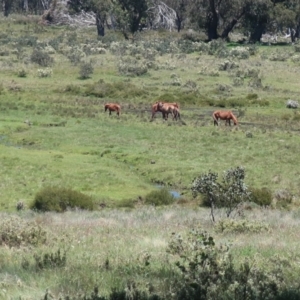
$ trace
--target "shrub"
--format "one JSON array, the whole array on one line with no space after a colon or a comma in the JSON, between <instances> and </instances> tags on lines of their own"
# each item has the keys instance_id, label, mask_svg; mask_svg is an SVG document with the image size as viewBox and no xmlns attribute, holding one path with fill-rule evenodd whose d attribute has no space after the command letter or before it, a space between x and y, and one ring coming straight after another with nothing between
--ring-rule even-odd
<instances>
[{"instance_id":1,"label":"shrub","mask_svg":"<svg viewBox=\"0 0 300 300\"><path fill-rule=\"evenodd\" d=\"M258 94L254 93L251 93L247 95L246 98L248 100L254 100L258 99Z\"/></svg>"},{"instance_id":2,"label":"shrub","mask_svg":"<svg viewBox=\"0 0 300 300\"><path fill-rule=\"evenodd\" d=\"M0 56L9 56L9 50L5 47L0 47Z\"/></svg>"},{"instance_id":3,"label":"shrub","mask_svg":"<svg viewBox=\"0 0 300 300\"><path fill-rule=\"evenodd\" d=\"M145 196L145 203L148 204L157 206L162 205L168 205L173 203L175 199L171 193L165 188L161 188L163 189L156 190L151 192Z\"/></svg>"},{"instance_id":4,"label":"shrub","mask_svg":"<svg viewBox=\"0 0 300 300\"><path fill-rule=\"evenodd\" d=\"M184 40L188 40L194 42L200 42L205 39L201 34L201 33L198 32L191 29L189 29L189 30L182 34L181 38Z\"/></svg>"},{"instance_id":5,"label":"shrub","mask_svg":"<svg viewBox=\"0 0 300 300\"><path fill-rule=\"evenodd\" d=\"M250 222L246 220L240 220L224 219L216 223L215 228L214 228L216 232L227 233L260 233L266 231L270 231L270 226L267 224L260 223L256 222Z\"/></svg>"},{"instance_id":6,"label":"shrub","mask_svg":"<svg viewBox=\"0 0 300 300\"><path fill-rule=\"evenodd\" d=\"M20 68L17 72L17 76L21 78L23 78L27 77L27 72L25 68Z\"/></svg>"},{"instance_id":7,"label":"shrub","mask_svg":"<svg viewBox=\"0 0 300 300\"><path fill-rule=\"evenodd\" d=\"M36 254L35 256L34 254L35 264L35 268L38 270L47 269L51 268L64 267L66 264L66 251L65 251L61 254L60 250L59 248L56 252L50 253L45 253L41 255Z\"/></svg>"},{"instance_id":8,"label":"shrub","mask_svg":"<svg viewBox=\"0 0 300 300\"><path fill-rule=\"evenodd\" d=\"M89 210L94 210L94 205L91 197L80 192L68 188L52 186L47 186L42 189L36 194L33 202L30 206L31 209L35 209L42 212L49 211L63 212L70 208L79 208Z\"/></svg>"},{"instance_id":9,"label":"shrub","mask_svg":"<svg viewBox=\"0 0 300 300\"><path fill-rule=\"evenodd\" d=\"M226 59L226 60L219 64L219 70L222 71L226 71L236 68L240 67L239 66L236 62L229 60Z\"/></svg>"},{"instance_id":10,"label":"shrub","mask_svg":"<svg viewBox=\"0 0 300 300\"><path fill-rule=\"evenodd\" d=\"M53 72L51 68L47 68L43 69L38 69L37 72L39 78L42 78L51 77Z\"/></svg>"},{"instance_id":11,"label":"shrub","mask_svg":"<svg viewBox=\"0 0 300 300\"><path fill-rule=\"evenodd\" d=\"M80 67L80 69L79 74L81 79L86 79L90 77L90 75L92 75L94 71L94 69L91 63L90 62L88 63L83 63Z\"/></svg>"},{"instance_id":12,"label":"shrub","mask_svg":"<svg viewBox=\"0 0 300 300\"><path fill-rule=\"evenodd\" d=\"M54 59L47 53L37 49L34 49L30 57L31 62L32 62L44 67L48 67L54 64Z\"/></svg>"},{"instance_id":13,"label":"shrub","mask_svg":"<svg viewBox=\"0 0 300 300\"><path fill-rule=\"evenodd\" d=\"M223 245L217 246L212 236L205 232L196 230L192 230L186 238L173 234L167 250L176 260L175 264L178 268L182 276L173 283L172 295L171 299L182 300L208 300L217 299L219 300L232 299L238 300L251 299L263 300L268 299L276 299L282 289L283 276L282 271L277 269L269 271L259 269L254 261L245 260L239 265L234 264L232 256L227 245Z\"/></svg>"},{"instance_id":14,"label":"shrub","mask_svg":"<svg viewBox=\"0 0 300 300\"><path fill-rule=\"evenodd\" d=\"M38 37L36 36L27 36L21 35L16 41L18 46L33 47L37 45L37 43Z\"/></svg>"},{"instance_id":15,"label":"shrub","mask_svg":"<svg viewBox=\"0 0 300 300\"><path fill-rule=\"evenodd\" d=\"M221 39L216 39L218 40L212 40L212 41L208 43L209 47L208 52L209 55L216 55L220 52L225 51L225 53L227 49L226 48L225 42Z\"/></svg>"},{"instance_id":16,"label":"shrub","mask_svg":"<svg viewBox=\"0 0 300 300\"><path fill-rule=\"evenodd\" d=\"M77 95L80 94L80 86L75 85L71 84L68 84L64 89L63 91L67 93L73 94Z\"/></svg>"},{"instance_id":17,"label":"shrub","mask_svg":"<svg viewBox=\"0 0 300 300\"><path fill-rule=\"evenodd\" d=\"M0 224L0 245L6 245L9 247L15 247L31 245L35 246L40 244L44 244L47 239L47 235L46 231L41 228L36 222L28 221L24 220L19 217L15 216L8 217L2 217Z\"/></svg>"},{"instance_id":18,"label":"shrub","mask_svg":"<svg viewBox=\"0 0 300 300\"><path fill-rule=\"evenodd\" d=\"M236 57L240 59L248 59L250 55L249 49L246 47L238 47L240 46L237 47L232 49L229 54L231 56Z\"/></svg>"},{"instance_id":19,"label":"shrub","mask_svg":"<svg viewBox=\"0 0 300 300\"><path fill-rule=\"evenodd\" d=\"M78 65L86 56L86 54L78 47L74 47L69 51L65 51L67 52L67 56L71 63L71 64L76 65Z\"/></svg>"},{"instance_id":20,"label":"shrub","mask_svg":"<svg viewBox=\"0 0 300 300\"><path fill-rule=\"evenodd\" d=\"M272 201L272 191L265 187L261 188L254 188L250 189L251 194L250 197L250 201L251 201L261 206L267 206L271 205Z\"/></svg>"},{"instance_id":21,"label":"shrub","mask_svg":"<svg viewBox=\"0 0 300 300\"><path fill-rule=\"evenodd\" d=\"M140 76L147 73L148 71L146 63L143 61L139 61L134 58L128 57L124 57L119 61L118 66L118 70L120 74L128 76Z\"/></svg>"},{"instance_id":22,"label":"shrub","mask_svg":"<svg viewBox=\"0 0 300 300\"><path fill-rule=\"evenodd\" d=\"M287 190L283 189L281 189L275 191L274 196L275 207L280 209L281 208L288 209L290 204L292 203L293 197L291 193Z\"/></svg>"},{"instance_id":23,"label":"shrub","mask_svg":"<svg viewBox=\"0 0 300 300\"><path fill-rule=\"evenodd\" d=\"M141 97L146 95L147 91L131 83L119 81L120 82L106 83L102 80L98 80L100 81L90 84L86 85L86 90L85 88L84 94L87 96L93 95L94 96L102 98L106 97L113 98L126 98Z\"/></svg>"}]
</instances>

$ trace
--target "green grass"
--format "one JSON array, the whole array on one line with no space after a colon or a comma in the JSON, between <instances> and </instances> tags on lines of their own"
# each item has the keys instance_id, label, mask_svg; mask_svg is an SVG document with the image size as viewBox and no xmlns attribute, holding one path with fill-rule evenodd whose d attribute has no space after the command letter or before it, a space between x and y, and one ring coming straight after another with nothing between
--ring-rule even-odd
<instances>
[{"instance_id":1,"label":"green grass","mask_svg":"<svg viewBox=\"0 0 300 300\"><path fill-rule=\"evenodd\" d=\"M258 266L263 266L265 258L279 258L291 283L296 282L299 258L297 253L298 243L300 180L298 157L300 123L297 111L285 109L287 99L299 100L298 63L263 60L261 54L272 55L279 47L258 47L258 53L247 60L236 60L241 71L257 68L262 76L262 89L247 85L252 78L245 78L242 86L233 85L234 71L219 71L218 67L225 59L198 53L184 54L176 52L154 56L157 67L149 69L145 75L133 77L120 75L117 66L123 54L119 56L111 53L87 56L86 61L93 60L94 72L88 80L79 80L79 65L75 67L61 51L54 54L53 76L48 78L38 78L37 71L41 67L27 60L33 50L33 46L22 46L23 58L12 53L16 42L34 37L46 42L60 35L70 34L69 29L62 27L40 27L33 22L0 18L0 45L8 48L12 52L7 56L0 56L0 142L1 190L0 207L2 219L9 214L39 223L50 234L47 243L38 247L11 248L0 246L0 299L41 299L48 287L56 297L61 293L90 292L96 284L106 294L114 287L124 288L127 281L133 279L144 289L150 281L161 293L176 274L165 251L171 232L184 233L195 227L214 232L207 209L197 207L199 199L193 200L190 189L193 178L211 170L220 174L231 167L244 166L246 173L245 183L252 188L268 187L273 195L279 190L288 190L294 199L284 210L255 209L246 213L245 219L269 224L273 230L269 233L215 234L218 242L232 242L235 258L239 261L243 258L256 258ZM38 191L49 185L63 186L90 195L98 208L95 212L68 211L64 214L37 214L28 210L16 213L16 203L23 201L27 209ZM34 255L52 252L59 248L67 250L68 260L65 268L35 272L34 267ZM179 202L168 208L154 208L142 204L146 196L157 189L157 185L164 186L181 194ZM181 105L182 122L164 121L159 113L151 123L151 104L161 98L171 99ZM243 111L238 127L213 126L211 115L218 102L237 113ZM77 30L76 43L96 43L95 28ZM118 102L122 107L121 117L109 116L104 110L104 102ZM154 32L140 38L145 41L164 38L166 33ZM17 74L21 66L26 68L27 76L20 78ZM151 254L150 268L145 268L147 253ZM106 39L115 38L115 33L107 31ZM216 219L223 218L222 211L216 211ZM67 47L69 43L65 37L60 46ZM29 269L21 267L25 260L29 263ZM182 85L173 85L176 77ZM290 265L284 266L286 254ZM177 34L172 33L172 39L178 39ZM197 86L191 90L191 82ZM270 103L261 106L260 101ZM242 107L231 107L237 103ZM252 139L246 136L252 132Z\"/></svg>"}]
</instances>

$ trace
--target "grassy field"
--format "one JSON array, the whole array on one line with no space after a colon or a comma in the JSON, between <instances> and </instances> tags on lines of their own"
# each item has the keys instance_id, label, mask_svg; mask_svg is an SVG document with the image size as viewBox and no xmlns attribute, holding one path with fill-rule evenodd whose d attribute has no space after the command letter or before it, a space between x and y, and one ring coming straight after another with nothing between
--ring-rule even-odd
<instances>
[{"instance_id":1,"label":"grassy field","mask_svg":"<svg viewBox=\"0 0 300 300\"><path fill-rule=\"evenodd\" d=\"M266 233L239 235L217 234L219 242L232 241L234 253L238 260L244 257L256 257L260 266L264 258L277 258L283 264L290 264L287 276L293 282L298 271L299 258L297 252L298 243L300 180L298 153L300 138L300 118L298 110L286 109L287 99L299 100L299 60L296 46L256 46L252 56L241 58L237 55L224 56L221 51L211 54L199 44L192 46L199 50L184 52L177 33L152 32L139 34L135 44L123 41L116 32L110 32L101 40L97 40L95 29L76 29L61 27L43 27L23 17L14 16L8 19L0 19L0 139L1 191L0 208L3 219L15 216L21 220L37 222L50 234L46 244L32 249L27 247L15 248L1 247L0 295L5 299L39 299L48 287L55 295L77 291L90 291L97 283L106 294L112 287L123 287L126 281L133 277L144 288L150 281L159 286L161 292L168 284L161 279L171 280L174 271L170 266L165 249L172 232L186 232L195 226L214 232L207 209L198 207L198 199L194 200L190 189L193 178L211 170L220 174L229 168L243 166L246 172L245 184L254 188L268 187L272 192L275 204L282 191L286 191L292 200L288 207L291 211L260 209L248 212L247 219L269 224L271 231ZM46 185L57 185L71 188L91 196L99 209L95 212L69 212L65 214L35 214L27 209L37 192ZM33 255L49 251L64 248L68 254L67 268L34 273L32 266ZM181 194L175 207L158 209L144 207L140 203L149 192L156 190L159 185ZM181 121L162 120L160 113L151 123L151 105L158 99L177 101L181 107ZM213 126L212 111L221 108L233 110L239 120L239 127ZM48 66L34 64L34 49L48 53L54 62ZM122 107L121 117L103 112L105 102L118 102ZM83 62L92 64L94 70L87 79L80 79L80 67ZM151 253L151 270L146 272L142 266L145 253ZM25 204L25 211L16 212L16 204L21 201ZM115 208L136 205L136 210ZM102 271L107 260L110 264L106 271ZM235 48L225 46L225 52ZM42 71L50 75L41 78ZM23 269L24 261L30 265Z\"/></svg>"}]
</instances>

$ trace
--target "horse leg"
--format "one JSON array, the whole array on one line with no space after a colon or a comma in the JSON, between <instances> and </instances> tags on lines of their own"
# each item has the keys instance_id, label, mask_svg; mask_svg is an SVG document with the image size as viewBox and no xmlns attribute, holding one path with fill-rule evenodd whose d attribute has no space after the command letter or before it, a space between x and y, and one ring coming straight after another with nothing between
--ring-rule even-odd
<instances>
[{"instance_id":1,"label":"horse leg","mask_svg":"<svg viewBox=\"0 0 300 300\"><path fill-rule=\"evenodd\" d=\"M109 114L110 116L112 112L109 108Z\"/></svg>"}]
</instances>

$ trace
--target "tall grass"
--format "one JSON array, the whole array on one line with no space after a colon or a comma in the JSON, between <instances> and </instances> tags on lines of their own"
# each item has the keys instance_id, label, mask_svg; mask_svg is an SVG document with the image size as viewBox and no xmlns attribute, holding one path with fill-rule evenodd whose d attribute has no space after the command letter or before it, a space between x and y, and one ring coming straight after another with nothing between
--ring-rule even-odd
<instances>
[{"instance_id":1,"label":"tall grass","mask_svg":"<svg viewBox=\"0 0 300 300\"><path fill-rule=\"evenodd\" d=\"M87 292L98 286L102 294L108 294L113 287L124 288L128 281L134 281L143 289L147 289L147 283L151 282L158 293L163 293L172 279L176 277L175 265L172 256L168 255L166 249L173 233L178 234L184 237L190 229L202 229L211 233L218 244L229 243L236 264L242 261L245 257L251 260L257 267L261 268L273 263L280 264L288 282L295 284L299 270L299 237L296 229L299 225L299 219L293 212L285 213L274 210L259 210L255 209L246 213L246 218L257 224L265 224L269 226L269 231L262 231L258 233L251 232L251 228L242 233L228 230L222 233L215 230L209 218L209 210L197 208L193 209L180 206L175 206L167 208L156 209L152 207L146 207L129 211L115 210L104 210L100 212L69 212L62 214L49 213L43 214L37 214L24 212L19 215L20 219L35 222L48 233L46 243L33 247L28 251L28 247L25 243L22 248L2 248L1 255L2 275L6 274L2 279L2 284L6 292L2 288L2 294L4 298L21 296L25 299L40 299L48 288L56 297L61 293L72 295L76 292ZM66 266L37 270L34 257L56 252L59 249L66 252ZM2 223L9 217L2 213L1 219ZM218 217L223 214L220 210Z\"/></svg>"}]
</instances>

